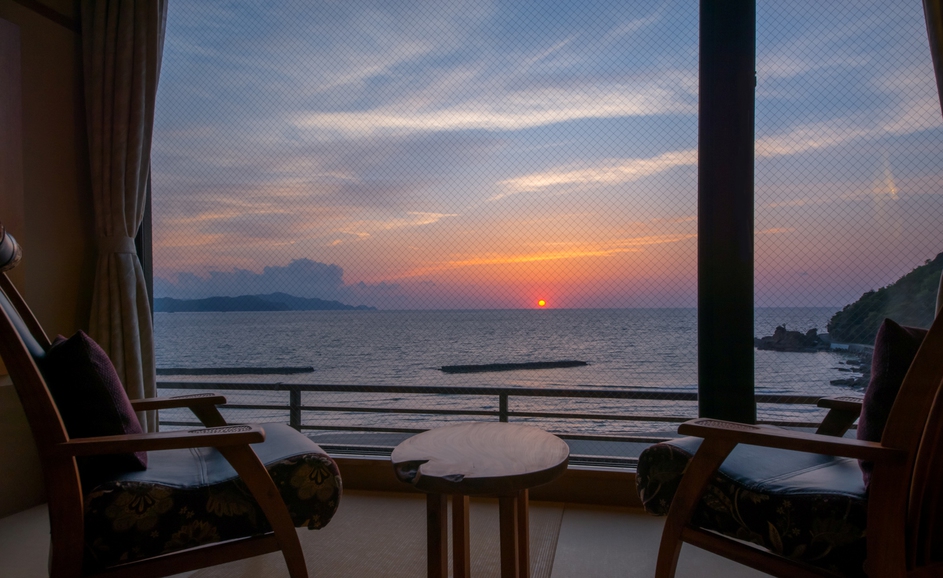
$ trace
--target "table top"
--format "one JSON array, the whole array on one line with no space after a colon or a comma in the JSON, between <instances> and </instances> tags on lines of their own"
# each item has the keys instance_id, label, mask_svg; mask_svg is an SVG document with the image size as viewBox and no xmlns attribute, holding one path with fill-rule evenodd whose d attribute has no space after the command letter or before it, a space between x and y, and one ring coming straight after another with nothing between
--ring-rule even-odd
<instances>
[{"instance_id":1,"label":"table top","mask_svg":"<svg viewBox=\"0 0 943 578\"><path fill-rule=\"evenodd\" d=\"M395 473L401 481L412 484L419 490L433 493L475 495L502 495L533 487L553 480L565 471L568 463L569 447L562 439L536 427L496 422L454 424L430 430L409 438L396 447L391 456Z\"/></svg>"}]
</instances>

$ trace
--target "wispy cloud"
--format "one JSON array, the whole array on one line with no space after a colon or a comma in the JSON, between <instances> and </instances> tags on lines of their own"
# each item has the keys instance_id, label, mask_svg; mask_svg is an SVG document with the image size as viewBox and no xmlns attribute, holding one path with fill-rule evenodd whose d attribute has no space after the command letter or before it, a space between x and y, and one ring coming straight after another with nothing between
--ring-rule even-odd
<instances>
[{"instance_id":1,"label":"wispy cloud","mask_svg":"<svg viewBox=\"0 0 943 578\"><path fill-rule=\"evenodd\" d=\"M419 277L450 270L471 267L505 265L589 258L608 257L620 254L638 252L649 246L676 243L697 237L695 234L671 234L669 235L654 235L619 239L602 243L589 244L581 243L568 243L572 247L568 249L555 248L562 243L551 243L549 250L523 253L491 253L450 260L432 264L414 269L397 278Z\"/></svg>"},{"instance_id":2,"label":"wispy cloud","mask_svg":"<svg viewBox=\"0 0 943 578\"><path fill-rule=\"evenodd\" d=\"M365 239L380 231L388 231L412 227L418 227L436 223L445 218L459 216L455 214L420 212L408 212L404 215L396 218L377 220L362 220L354 222L338 230L337 232L352 235L360 239Z\"/></svg>"},{"instance_id":3,"label":"wispy cloud","mask_svg":"<svg viewBox=\"0 0 943 578\"><path fill-rule=\"evenodd\" d=\"M608 32L603 38L603 42L607 42L628 35L635 33L656 23L662 18L664 13L667 8L667 4L664 4L650 15L640 18L633 19L617 26Z\"/></svg>"},{"instance_id":4,"label":"wispy cloud","mask_svg":"<svg viewBox=\"0 0 943 578\"><path fill-rule=\"evenodd\" d=\"M560 169L537 173L506 180L500 183L506 191L490 199L497 200L516 193L537 191L553 187L589 185L608 185L629 182L666 171L675 167L697 165L697 150L687 150L665 153L653 158L629 159L615 161L589 168L572 170Z\"/></svg>"},{"instance_id":5,"label":"wispy cloud","mask_svg":"<svg viewBox=\"0 0 943 578\"><path fill-rule=\"evenodd\" d=\"M857 139L871 139L910 134L943 126L943 117L941 117L939 100L922 91L904 98L895 98L896 106L887 107L876 119L873 115L837 118L827 121L799 126L787 132L758 138L755 144L755 156L765 158L799 154L842 145Z\"/></svg>"},{"instance_id":6,"label":"wispy cloud","mask_svg":"<svg viewBox=\"0 0 943 578\"><path fill-rule=\"evenodd\" d=\"M938 98L911 96L887 112L884 118L851 119L842 118L799 126L787 132L759 137L754 143L755 158L772 158L800 154L842 146L859 139L875 139L895 135L904 135L943 126ZM683 166L697 166L697 149L689 149L664 153L654 157L611 160L586 168L573 169L562 167L500 181L503 191L489 200L497 200L516 193L540 191L554 188L608 185L630 182ZM792 206L800 206L814 202L810 200L796 200Z\"/></svg>"},{"instance_id":7,"label":"wispy cloud","mask_svg":"<svg viewBox=\"0 0 943 578\"><path fill-rule=\"evenodd\" d=\"M573 36L557 43L548 49L533 56L526 58L523 63L523 67L529 67L547 58L552 55L557 53L573 41L575 37Z\"/></svg>"},{"instance_id":8,"label":"wispy cloud","mask_svg":"<svg viewBox=\"0 0 943 578\"><path fill-rule=\"evenodd\" d=\"M866 66L873 62L874 45L871 41L876 30L886 29L889 24L885 16L866 10L861 10L842 19L828 19L804 18L794 12L789 14L790 8L770 5L759 8L767 13L760 17L774 26L757 47L757 70L761 79L790 78L809 73L831 69L849 70ZM775 15L778 9L785 10L787 14ZM782 29L788 29L791 34L783 35ZM802 11L797 4L792 10ZM765 88L761 82L760 91Z\"/></svg>"},{"instance_id":9,"label":"wispy cloud","mask_svg":"<svg viewBox=\"0 0 943 578\"><path fill-rule=\"evenodd\" d=\"M820 124L802 126L784 134L769 136L757 139L754 148L754 156L764 158L798 154L839 145L854 139L873 134L874 130L860 129L853 129L833 123L818 123Z\"/></svg>"},{"instance_id":10,"label":"wispy cloud","mask_svg":"<svg viewBox=\"0 0 943 578\"><path fill-rule=\"evenodd\" d=\"M770 208L801 207L814 206L824 204L831 202L835 199L825 197L813 198L803 197L805 198L794 199L786 201L768 203L763 206Z\"/></svg>"},{"instance_id":11,"label":"wispy cloud","mask_svg":"<svg viewBox=\"0 0 943 578\"><path fill-rule=\"evenodd\" d=\"M696 148L669 152L653 157L610 160L588 168L571 169L564 167L525 175L500 182L503 192L489 199L493 201L518 193L539 191L554 188L577 188L588 186L611 185L632 182L682 166L696 166L698 157ZM788 133L758 139L755 144L755 156L764 158L793 155L839 145L860 137L874 135L879 129L866 130L849 130L843 126L832 126L827 123L799 127Z\"/></svg>"},{"instance_id":12,"label":"wispy cloud","mask_svg":"<svg viewBox=\"0 0 943 578\"><path fill-rule=\"evenodd\" d=\"M424 132L476 130L502 131L525 129L581 119L696 113L697 74L695 67L662 58L656 75L623 65L600 66L600 62L616 58L620 51L612 44L662 20L665 6L650 14L624 22L594 22L593 28L560 28L567 36L551 33L535 41L502 39L502 47L487 47L469 36L476 27L503 26L487 19L496 15L495 9L478 10L474 17L466 17L467 7L442 12L435 30L424 13L414 19L423 23L421 33L413 23L401 23L409 8L387 17L398 23L389 34L398 39L395 60L381 54L365 53L361 45L375 47L393 43L390 39L375 40L374 26L346 26L355 32L352 38L334 40L330 57L341 59L341 64L327 67L357 71L344 80L344 100L327 105L321 96L286 120L315 139L356 139ZM422 50L414 48L418 38L422 38Z\"/></svg>"},{"instance_id":13,"label":"wispy cloud","mask_svg":"<svg viewBox=\"0 0 943 578\"><path fill-rule=\"evenodd\" d=\"M426 132L473 130L503 131L524 129L583 119L658 115L663 114L695 114L697 105L679 75L674 87L667 79L646 84L633 83L590 86L547 86L507 93L485 95L453 105L421 103L401 103L358 112L315 112L299 115L294 123L297 127L317 131L314 138L358 138Z\"/></svg>"}]
</instances>

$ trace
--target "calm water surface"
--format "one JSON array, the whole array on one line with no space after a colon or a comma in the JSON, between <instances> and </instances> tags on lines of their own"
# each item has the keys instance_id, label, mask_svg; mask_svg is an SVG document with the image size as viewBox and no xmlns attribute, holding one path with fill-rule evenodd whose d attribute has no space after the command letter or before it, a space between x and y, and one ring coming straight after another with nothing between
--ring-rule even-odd
<instances>
[{"instance_id":1,"label":"calm water surface","mask_svg":"<svg viewBox=\"0 0 943 578\"><path fill-rule=\"evenodd\" d=\"M183 313L156 313L155 320L157 367L198 367L313 366L315 373L284 376L257 376L190 379L231 381L348 384L421 384L455 388L472 385L547 387L595 387L696 390L697 356L696 309L624 309L616 310L370 311ZM755 359L757 393L827 395L848 393L848 388L828 385L830 380L849 376L839 370L847 356L837 352L793 353L757 351ZM633 402L629 409L624 401L534 399L517 401L545 411L622 412L650 415L696 415L694 403ZM778 324L803 331L816 326L822 333L835 308L760 308L755 311L755 335L770 335ZM503 363L573 359L589 362L585 367L469 374L443 374L438 368L445 365ZM332 394L332 403L385 407L406 402L399 397ZM666 426L623 422L580 426L622 432L664 430ZM788 418L819 410L772 406L759 411L770 418ZM483 402L454 395L427 402L436 407L466 406ZM327 403L321 394L305 394L304 404ZM275 394L258 392L256 402L262 402ZM238 394L249 404L253 394ZM382 417L361 418L376 424ZM400 421L427 419L400 416Z\"/></svg>"}]
</instances>

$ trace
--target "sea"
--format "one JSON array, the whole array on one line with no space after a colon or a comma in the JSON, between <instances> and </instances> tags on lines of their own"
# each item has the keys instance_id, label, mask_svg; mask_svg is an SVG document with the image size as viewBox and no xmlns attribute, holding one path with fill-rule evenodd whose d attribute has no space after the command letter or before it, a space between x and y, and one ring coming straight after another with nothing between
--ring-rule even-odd
<instances>
[{"instance_id":1,"label":"sea","mask_svg":"<svg viewBox=\"0 0 943 578\"><path fill-rule=\"evenodd\" d=\"M242 404L273 405L288 394L266 391L265 383L432 385L454 393L469 385L541 388L601 388L696 392L697 375L697 310L692 308L662 309L351 311L156 313L154 318L157 368L262 367L313 367L313 372L293 375L161 377L161 381L238 382L260 384L257 392L226 394ZM530 420L550 429L583 433L662 434L676 430L676 423L656 421L657 416L696 417L696 402L636 401L575 398L515 398L511 410L623 415L618 420ZM825 351L810 353L755 351L755 385L757 394L783 395L848 395L851 387L830 385L830 381L859 375L848 351ZM405 395L305 393L304 405L378 408L427 406L438 409L496 407L496 400L453 395L409 401ZM770 336L778 325L804 332L813 327L825 333L826 324L838 308L756 308L755 337ZM353 424L365 427L433 426L448 418L434 416L305 412L304 423ZM547 369L459 374L442 373L441 366L544 361L585 360L586 366ZM761 420L811 420L822 411L815 408L767 404L757 410ZM258 410L258 419L284 419L285 411Z\"/></svg>"}]
</instances>

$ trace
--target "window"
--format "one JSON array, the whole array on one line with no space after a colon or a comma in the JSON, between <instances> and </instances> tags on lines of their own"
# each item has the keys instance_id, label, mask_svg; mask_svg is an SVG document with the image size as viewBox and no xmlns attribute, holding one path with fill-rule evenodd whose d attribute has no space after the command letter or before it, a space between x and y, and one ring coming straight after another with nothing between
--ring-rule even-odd
<instances>
[{"instance_id":1,"label":"window","mask_svg":"<svg viewBox=\"0 0 943 578\"><path fill-rule=\"evenodd\" d=\"M815 328L824 334L836 313L868 292L887 286L943 251L943 196L940 189L941 115L921 3L854 3L757 3L757 77L755 171L755 293L757 336L771 336L778 325L803 333ZM856 352L854 344L851 351L783 354L775 351L756 351L757 392L823 395L861 394L871 362L867 348ZM848 324L862 333L832 329L834 342L870 344L884 313L869 321L856 311ZM787 419L806 412L785 411L786 406L760 406L760 418ZM931 312L932 298L922 305ZM933 273L938 284L940 267Z\"/></svg>"},{"instance_id":2,"label":"window","mask_svg":"<svg viewBox=\"0 0 943 578\"><path fill-rule=\"evenodd\" d=\"M533 422L568 438L575 454L596 460L631 458L648 441L673 434L677 422L696 415L697 352L696 305L698 16L695 5L679 2L598 2L468 3L326 3L237 6L202 1L171 6L160 88L154 147L154 243L157 349L162 388L231 387L238 420L290 420L328 448L368 451L447 420L502 419ZM829 316L863 292L932 257L942 234L930 226L942 214L933 163L940 142L939 115L919 6L813 7L797 4L758 7L756 317L758 338L778 326L822 330ZM807 396L830 392L838 355L756 353L758 393L791 395L797 375ZM869 185L889 167L902 202L889 209L912 232L892 243L874 243L874 219L861 221ZM582 366L447 374L441 367L478 365L582 361ZM805 422L815 410L773 404L760 418ZM166 413L170 427L184 418Z\"/></svg>"}]
</instances>

